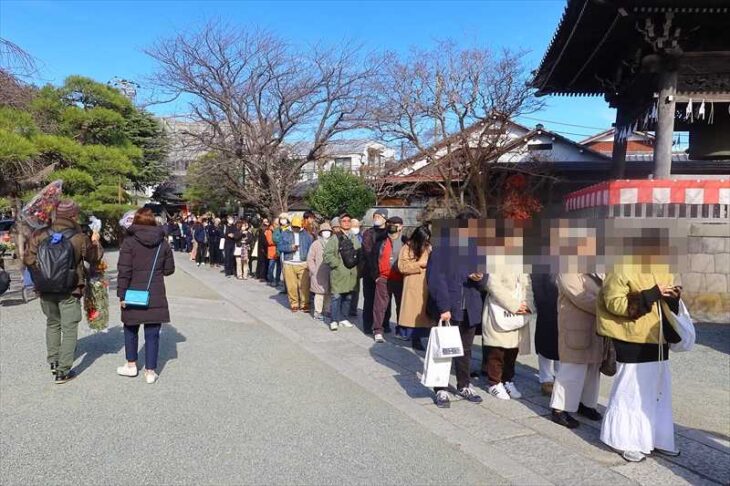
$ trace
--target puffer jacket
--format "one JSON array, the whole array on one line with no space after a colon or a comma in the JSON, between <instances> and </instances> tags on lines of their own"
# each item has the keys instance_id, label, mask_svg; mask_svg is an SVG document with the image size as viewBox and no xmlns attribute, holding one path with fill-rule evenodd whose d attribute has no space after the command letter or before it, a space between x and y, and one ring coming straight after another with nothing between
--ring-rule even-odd
<instances>
[{"instance_id":1,"label":"puffer jacket","mask_svg":"<svg viewBox=\"0 0 730 486\"><path fill-rule=\"evenodd\" d=\"M145 308L139 308L127 307L122 310L122 322L126 325L136 325L146 323L167 323L170 319L164 277L173 274L175 270L175 265L172 250L164 235L163 229L157 226L133 225L128 230L129 236L124 241L120 250L118 264L118 281L117 296L123 301L127 289L144 290L152 274L149 291L150 295L149 306ZM153 269L153 263L159 246L159 255Z\"/></svg>"},{"instance_id":2,"label":"puffer jacket","mask_svg":"<svg viewBox=\"0 0 730 486\"><path fill-rule=\"evenodd\" d=\"M603 354L604 339L596 334L596 316L597 300L601 288L598 282L588 274L559 274L557 281L559 294L558 299L558 349L561 362L580 364L596 364L602 362Z\"/></svg>"}]
</instances>

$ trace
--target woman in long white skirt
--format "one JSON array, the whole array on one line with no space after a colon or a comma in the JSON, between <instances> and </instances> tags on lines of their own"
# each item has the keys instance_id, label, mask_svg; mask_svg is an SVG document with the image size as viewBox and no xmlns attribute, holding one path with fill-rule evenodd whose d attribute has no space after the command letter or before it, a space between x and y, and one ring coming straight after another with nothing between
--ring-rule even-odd
<instances>
[{"instance_id":1,"label":"woman in long white skirt","mask_svg":"<svg viewBox=\"0 0 730 486\"><path fill-rule=\"evenodd\" d=\"M601 431L601 441L620 453L625 460L632 462L642 461L646 455L654 452L675 457L680 452L675 448L671 400L671 377L668 359L668 342L679 342L679 337L668 322L662 319L659 308L661 301L665 301L674 312L678 311L679 288L673 284L673 275L660 270L652 273L613 273L607 275L598 301L597 312L598 333L613 339L616 352L617 370Z\"/></svg>"}]
</instances>

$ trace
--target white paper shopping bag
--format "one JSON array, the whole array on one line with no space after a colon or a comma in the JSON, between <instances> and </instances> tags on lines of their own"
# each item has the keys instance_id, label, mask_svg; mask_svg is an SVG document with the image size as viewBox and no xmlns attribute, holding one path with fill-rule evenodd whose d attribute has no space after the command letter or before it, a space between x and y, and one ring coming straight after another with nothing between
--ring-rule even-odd
<instances>
[{"instance_id":1,"label":"white paper shopping bag","mask_svg":"<svg viewBox=\"0 0 730 486\"><path fill-rule=\"evenodd\" d=\"M455 326L451 326L450 322L440 322L437 327L431 329L434 334L435 342L434 357L438 359L445 358L453 358L463 356L464 352L461 338L459 328Z\"/></svg>"},{"instance_id":2,"label":"white paper shopping bag","mask_svg":"<svg viewBox=\"0 0 730 486\"><path fill-rule=\"evenodd\" d=\"M431 329L425 358L423 372L421 378L421 383L427 387L448 387L451 371L451 358L435 358L434 354L435 344L435 337L437 326Z\"/></svg>"}]
</instances>

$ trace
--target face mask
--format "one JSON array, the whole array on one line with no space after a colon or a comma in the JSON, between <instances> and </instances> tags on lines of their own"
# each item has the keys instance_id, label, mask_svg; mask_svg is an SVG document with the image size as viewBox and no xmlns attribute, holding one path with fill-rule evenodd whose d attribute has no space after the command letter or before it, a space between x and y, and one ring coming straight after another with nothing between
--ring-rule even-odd
<instances>
[{"instance_id":1,"label":"face mask","mask_svg":"<svg viewBox=\"0 0 730 486\"><path fill-rule=\"evenodd\" d=\"M389 225L391 226L388 226L387 230L389 234L394 234L398 233L399 230L397 226L393 225Z\"/></svg>"},{"instance_id":2,"label":"face mask","mask_svg":"<svg viewBox=\"0 0 730 486\"><path fill-rule=\"evenodd\" d=\"M350 228L352 229L350 230L353 235L355 235L359 234L360 230L360 228L358 227L354 228Z\"/></svg>"},{"instance_id":3,"label":"face mask","mask_svg":"<svg viewBox=\"0 0 730 486\"><path fill-rule=\"evenodd\" d=\"M381 228L385 226L385 222L380 220L379 220L375 222L374 223L375 227Z\"/></svg>"},{"instance_id":4,"label":"face mask","mask_svg":"<svg viewBox=\"0 0 730 486\"><path fill-rule=\"evenodd\" d=\"M325 239L329 239L331 236L331 231L325 230L323 231L322 232L322 237Z\"/></svg>"}]
</instances>

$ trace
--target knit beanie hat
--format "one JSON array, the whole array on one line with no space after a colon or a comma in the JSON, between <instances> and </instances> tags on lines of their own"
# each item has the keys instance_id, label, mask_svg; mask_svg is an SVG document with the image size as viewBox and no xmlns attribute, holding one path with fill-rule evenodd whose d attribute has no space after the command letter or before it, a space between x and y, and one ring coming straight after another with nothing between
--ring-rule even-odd
<instances>
[{"instance_id":1,"label":"knit beanie hat","mask_svg":"<svg viewBox=\"0 0 730 486\"><path fill-rule=\"evenodd\" d=\"M78 204L71 200L62 200L58 205L56 209L56 218L77 219L80 210Z\"/></svg>"}]
</instances>

